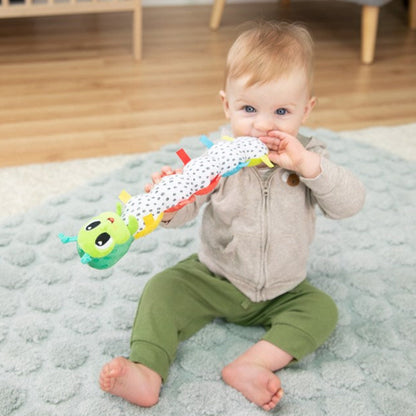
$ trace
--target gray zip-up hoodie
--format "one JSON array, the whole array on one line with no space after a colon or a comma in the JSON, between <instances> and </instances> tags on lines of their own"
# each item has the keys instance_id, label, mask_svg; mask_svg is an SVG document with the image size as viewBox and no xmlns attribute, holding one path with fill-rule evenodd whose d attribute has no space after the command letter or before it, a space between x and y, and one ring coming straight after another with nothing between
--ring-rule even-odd
<instances>
[{"instance_id":1,"label":"gray zip-up hoodie","mask_svg":"<svg viewBox=\"0 0 416 416\"><path fill-rule=\"evenodd\" d=\"M262 176L257 168L244 168L236 174L226 178L222 178L219 185L211 194L197 197L195 202L184 207L165 226L169 228L181 226L196 216L200 208L205 204L200 233L201 239L199 258L211 271L226 278L253 301L264 301L278 296L292 289L305 279L309 246L313 239L315 228L315 204L319 206L327 217L335 219L345 218L353 215L361 209L364 203L365 191L363 184L348 170L328 160L325 145L316 139L299 136L300 141L309 150L321 154L321 174L312 180L300 177L277 166L267 176Z\"/></svg>"}]
</instances>

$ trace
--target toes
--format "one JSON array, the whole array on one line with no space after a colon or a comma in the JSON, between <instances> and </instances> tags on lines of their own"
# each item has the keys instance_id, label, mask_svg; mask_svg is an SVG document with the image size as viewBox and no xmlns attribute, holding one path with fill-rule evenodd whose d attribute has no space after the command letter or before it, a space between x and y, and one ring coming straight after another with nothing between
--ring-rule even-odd
<instances>
[{"instance_id":1,"label":"toes","mask_svg":"<svg viewBox=\"0 0 416 416\"><path fill-rule=\"evenodd\" d=\"M268 390L273 396L277 394L281 390L280 380L276 377L270 377L270 378L267 384L267 388Z\"/></svg>"},{"instance_id":2,"label":"toes","mask_svg":"<svg viewBox=\"0 0 416 416\"><path fill-rule=\"evenodd\" d=\"M112 383L112 379L104 372L106 370L103 370L103 371L100 375L99 380L99 384L102 390L107 391L108 391L111 389Z\"/></svg>"},{"instance_id":3,"label":"toes","mask_svg":"<svg viewBox=\"0 0 416 416\"><path fill-rule=\"evenodd\" d=\"M272 400L271 402L261 407L263 408L263 409L267 411L271 410L275 407L277 403L274 403Z\"/></svg>"},{"instance_id":4,"label":"toes","mask_svg":"<svg viewBox=\"0 0 416 416\"><path fill-rule=\"evenodd\" d=\"M103 371L103 375L107 377L111 375L111 368L110 363L108 363L104 366Z\"/></svg>"},{"instance_id":5,"label":"toes","mask_svg":"<svg viewBox=\"0 0 416 416\"><path fill-rule=\"evenodd\" d=\"M279 387L278 389L273 391L271 389L271 385L274 383L268 383L268 388L270 392L274 393L270 400L271 401L261 407L265 410L268 411L274 408L279 402L282 398L284 394L283 390ZM280 382L279 385L280 387Z\"/></svg>"},{"instance_id":6,"label":"toes","mask_svg":"<svg viewBox=\"0 0 416 416\"><path fill-rule=\"evenodd\" d=\"M113 387L115 382L115 378L121 373L121 368L120 362L115 359L103 366L99 378L99 383L102 390L106 391L110 391Z\"/></svg>"},{"instance_id":7,"label":"toes","mask_svg":"<svg viewBox=\"0 0 416 416\"><path fill-rule=\"evenodd\" d=\"M273 402L274 406L278 404L277 403L281 400L284 395L284 393L282 389L278 389L280 390L273 396L271 401Z\"/></svg>"},{"instance_id":8,"label":"toes","mask_svg":"<svg viewBox=\"0 0 416 416\"><path fill-rule=\"evenodd\" d=\"M107 378L104 378L100 376L99 381L100 388L105 391L106 391L110 390L111 386L111 384Z\"/></svg>"},{"instance_id":9,"label":"toes","mask_svg":"<svg viewBox=\"0 0 416 416\"><path fill-rule=\"evenodd\" d=\"M271 410L276 407L280 400L283 395L280 396L276 395L272 397L270 402L262 406L263 409L267 411Z\"/></svg>"}]
</instances>

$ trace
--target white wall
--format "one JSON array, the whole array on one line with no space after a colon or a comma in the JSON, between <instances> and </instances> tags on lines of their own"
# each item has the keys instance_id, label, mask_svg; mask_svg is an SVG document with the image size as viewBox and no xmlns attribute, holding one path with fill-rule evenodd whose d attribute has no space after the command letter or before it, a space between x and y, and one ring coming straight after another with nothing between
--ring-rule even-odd
<instances>
[{"instance_id":1,"label":"white wall","mask_svg":"<svg viewBox=\"0 0 416 416\"><path fill-rule=\"evenodd\" d=\"M170 6L191 5L212 5L215 0L142 0L142 6L146 7L147 6ZM255 2L255 0L227 0L227 3L246 3ZM277 0L260 0L263 2L274 2Z\"/></svg>"}]
</instances>

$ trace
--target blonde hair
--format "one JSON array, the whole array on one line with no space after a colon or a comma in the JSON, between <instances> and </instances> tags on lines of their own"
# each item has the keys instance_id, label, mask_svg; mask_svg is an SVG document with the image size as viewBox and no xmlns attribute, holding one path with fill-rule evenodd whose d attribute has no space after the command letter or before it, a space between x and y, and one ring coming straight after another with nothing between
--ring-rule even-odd
<instances>
[{"instance_id":1,"label":"blonde hair","mask_svg":"<svg viewBox=\"0 0 416 416\"><path fill-rule=\"evenodd\" d=\"M307 29L299 24L293 23L267 21L258 23L252 28L240 34L229 50L226 63L225 78L225 85L229 79L236 79L242 77L247 77L247 87L251 86L257 83L263 84L278 79L296 69L303 69L307 77L309 88L312 89L313 75L313 41Z\"/></svg>"}]
</instances>

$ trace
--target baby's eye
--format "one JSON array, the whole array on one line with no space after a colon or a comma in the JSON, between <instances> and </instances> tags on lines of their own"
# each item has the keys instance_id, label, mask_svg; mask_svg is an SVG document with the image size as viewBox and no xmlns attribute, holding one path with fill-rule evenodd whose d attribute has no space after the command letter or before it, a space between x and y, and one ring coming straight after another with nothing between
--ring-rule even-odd
<instances>
[{"instance_id":1,"label":"baby's eye","mask_svg":"<svg viewBox=\"0 0 416 416\"><path fill-rule=\"evenodd\" d=\"M248 113L252 113L256 112L255 108L249 105L245 105L247 106L244 106L244 110Z\"/></svg>"},{"instance_id":2,"label":"baby's eye","mask_svg":"<svg viewBox=\"0 0 416 416\"><path fill-rule=\"evenodd\" d=\"M276 110L276 114L279 115L281 115L282 116L287 114L288 112L288 110L284 108L280 108Z\"/></svg>"}]
</instances>

